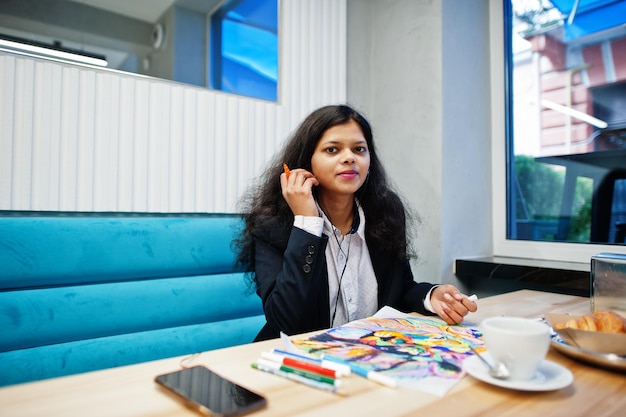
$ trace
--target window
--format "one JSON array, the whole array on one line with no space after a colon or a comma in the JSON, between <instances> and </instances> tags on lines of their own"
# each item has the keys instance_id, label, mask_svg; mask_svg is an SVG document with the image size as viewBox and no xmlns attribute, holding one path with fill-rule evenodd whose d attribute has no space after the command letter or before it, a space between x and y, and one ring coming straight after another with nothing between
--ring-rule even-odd
<instances>
[{"instance_id":1,"label":"window","mask_svg":"<svg viewBox=\"0 0 626 417\"><path fill-rule=\"evenodd\" d=\"M623 251L626 222L626 115L624 111L626 80L626 1L608 2L597 0L504 0L504 57L506 71L502 82L505 86L503 126L493 125L506 133L506 143L503 147L494 142L494 152L506 157L506 181L501 185L506 191L506 202L493 202L497 217L500 205L506 205L499 218L506 229L495 230L495 248L499 255L519 256L588 262L588 255L602 251ZM494 103L494 118L499 117Z\"/></svg>"},{"instance_id":2,"label":"window","mask_svg":"<svg viewBox=\"0 0 626 417\"><path fill-rule=\"evenodd\" d=\"M273 101L277 101L278 55L278 36L277 23L278 19L277 0L239 0L226 2L211 18L211 87L223 91Z\"/></svg>"},{"instance_id":3,"label":"window","mask_svg":"<svg viewBox=\"0 0 626 417\"><path fill-rule=\"evenodd\" d=\"M544 0L504 0L500 2L490 2L492 106L492 132L493 242L495 255L582 263L588 265L591 256L600 252L626 253L626 244L613 241L619 239L623 230L615 226L604 241L591 238L591 216L612 217L606 224L614 225L624 210L624 199L612 195L623 193L626 181L613 175L614 182L600 168L576 177L570 175L566 185L567 164L590 167L590 163L578 163L576 155L596 154L607 162L605 151L614 152L613 165L625 167L623 131L618 118L607 116L606 109L612 107L611 113L624 115L620 92L625 82L623 69L626 32L623 22L626 13L623 9L607 11L596 6L626 7L626 1L602 2L595 0L556 0L552 3ZM580 66L575 59L585 56L587 60L594 56L606 57L610 46L616 67L608 71L593 71L590 66L572 77L586 89L572 90L572 107L576 116L589 115L586 122L572 117L570 134L564 134L567 124L561 119L561 133L550 136L547 122L554 122L556 116L564 117L559 106L546 107L554 103L567 107L566 95L546 95L543 86L558 85L556 77L524 78L520 69L544 70L544 75L559 55L543 56L536 48L550 46L551 39L533 43L517 33L523 23L514 9L539 5L544 18L557 16L551 27L549 19L536 27L538 36L554 29L568 47L563 55L567 70ZM594 210L594 196L601 187L606 190L607 184L612 185L611 203L601 202L605 215ZM562 216L564 185L569 191L570 210L579 216ZM566 21L573 14L555 7L557 2L559 6L579 4L571 26ZM590 10L599 10L601 19L588 19ZM570 155L570 160L556 164L548 158L566 159L563 155ZM584 96L580 91L590 94L582 107L577 100ZM595 126L591 122L607 122L606 128ZM611 26L597 31L598 24ZM608 76L602 84L598 74ZM607 106L606 95L614 97ZM566 141L571 138L569 151ZM606 215L606 207L610 207L610 213ZM623 23L613 25L616 19ZM601 91L606 87L613 92ZM523 30L521 35L531 34ZM553 76L559 72L553 69Z\"/></svg>"}]
</instances>

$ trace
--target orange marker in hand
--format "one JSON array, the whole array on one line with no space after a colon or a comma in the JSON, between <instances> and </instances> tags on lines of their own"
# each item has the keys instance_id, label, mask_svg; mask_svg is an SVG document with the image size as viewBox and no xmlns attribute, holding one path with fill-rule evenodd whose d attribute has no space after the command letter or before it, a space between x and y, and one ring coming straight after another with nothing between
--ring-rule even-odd
<instances>
[{"instance_id":1,"label":"orange marker in hand","mask_svg":"<svg viewBox=\"0 0 626 417\"><path fill-rule=\"evenodd\" d=\"M290 175L290 170L286 163L283 163L284 173L285 171L286 177L288 180Z\"/></svg>"}]
</instances>

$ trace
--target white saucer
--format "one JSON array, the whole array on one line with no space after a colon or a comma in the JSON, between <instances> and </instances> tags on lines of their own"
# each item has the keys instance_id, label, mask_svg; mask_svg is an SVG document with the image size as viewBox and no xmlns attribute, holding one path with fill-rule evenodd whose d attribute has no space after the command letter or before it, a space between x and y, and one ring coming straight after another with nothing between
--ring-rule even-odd
<instances>
[{"instance_id":1,"label":"white saucer","mask_svg":"<svg viewBox=\"0 0 626 417\"><path fill-rule=\"evenodd\" d=\"M545 360L541 363L537 372L534 378L530 380L502 380L491 377L485 364L481 362L479 358L475 356L471 356L463 362L463 367L466 372L472 376L484 382L504 388L527 391L545 391L556 390L569 386L573 381L573 374L566 368L551 361ZM489 361L490 359L488 354L484 354Z\"/></svg>"}]
</instances>

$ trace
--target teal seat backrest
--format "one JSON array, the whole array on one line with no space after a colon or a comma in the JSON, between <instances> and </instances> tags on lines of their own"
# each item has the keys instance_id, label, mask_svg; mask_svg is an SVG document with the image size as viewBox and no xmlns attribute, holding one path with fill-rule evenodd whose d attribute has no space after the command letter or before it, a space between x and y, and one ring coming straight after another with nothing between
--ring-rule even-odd
<instances>
[{"instance_id":1,"label":"teal seat backrest","mask_svg":"<svg viewBox=\"0 0 626 417\"><path fill-rule=\"evenodd\" d=\"M163 216L69 215L0 213L0 386L187 354L251 342L265 322L260 300L246 284L243 272L235 271L231 243L243 224L238 216L224 215Z\"/></svg>"},{"instance_id":2,"label":"teal seat backrest","mask_svg":"<svg viewBox=\"0 0 626 417\"><path fill-rule=\"evenodd\" d=\"M0 289L25 288L146 279L165 277L233 272L234 255L231 249L231 242L242 226L239 217L229 215L183 216L132 216L124 217L92 215L68 215L64 216L51 215L47 216L0 216Z\"/></svg>"}]
</instances>

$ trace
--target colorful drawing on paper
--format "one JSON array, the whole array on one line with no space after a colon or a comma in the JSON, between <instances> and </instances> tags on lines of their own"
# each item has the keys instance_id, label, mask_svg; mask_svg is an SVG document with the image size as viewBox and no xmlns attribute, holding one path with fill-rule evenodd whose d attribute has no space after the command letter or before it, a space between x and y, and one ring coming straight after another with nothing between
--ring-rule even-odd
<instances>
[{"instance_id":1,"label":"colorful drawing on paper","mask_svg":"<svg viewBox=\"0 0 626 417\"><path fill-rule=\"evenodd\" d=\"M464 374L462 363L471 353L469 345L474 346L479 352L484 350L481 332L477 329L460 325L449 325L437 318L376 318L372 317L351 322L306 339L292 340L294 345L311 355L319 357L325 355L354 363L363 369L381 372L396 379L400 385L411 387L438 395L444 395Z\"/></svg>"}]
</instances>

